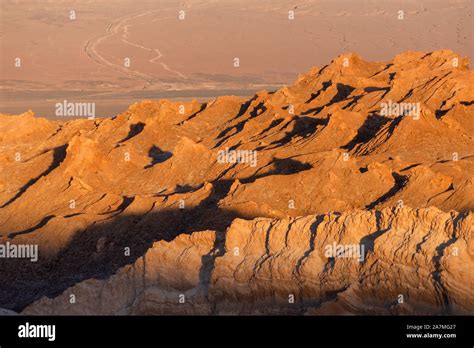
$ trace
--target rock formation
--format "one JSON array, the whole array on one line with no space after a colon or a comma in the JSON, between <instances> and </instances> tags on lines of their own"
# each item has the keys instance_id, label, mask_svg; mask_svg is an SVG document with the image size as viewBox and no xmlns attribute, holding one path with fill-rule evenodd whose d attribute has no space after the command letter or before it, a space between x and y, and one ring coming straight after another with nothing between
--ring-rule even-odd
<instances>
[{"instance_id":1,"label":"rock formation","mask_svg":"<svg viewBox=\"0 0 474 348\"><path fill-rule=\"evenodd\" d=\"M355 54L342 55L325 67L312 69L292 85L273 92L261 91L250 98L220 97L207 103L192 102L146 101L132 105L127 111L111 119L52 121L35 117L32 112L17 116L0 115L0 243L33 244L39 247L39 261L0 258L0 308L31 314L470 314L474 313L473 171L474 149L474 75L465 59L448 50L428 53L406 52L387 62L367 62Z\"/></svg>"}]
</instances>

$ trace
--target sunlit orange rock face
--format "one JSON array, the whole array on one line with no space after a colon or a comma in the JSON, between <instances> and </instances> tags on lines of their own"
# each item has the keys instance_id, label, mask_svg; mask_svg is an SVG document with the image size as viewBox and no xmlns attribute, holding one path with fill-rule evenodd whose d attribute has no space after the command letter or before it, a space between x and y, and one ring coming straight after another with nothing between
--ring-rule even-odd
<instances>
[{"instance_id":1,"label":"sunlit orange rock face","mask_svg":"<svg viewBox=\"0 0 474 348\"><path fill-rule=\"evenodd\" d=\"M429 53L406 52L387 62L367 62L355 54L340 55L330 64L301 75L293 85L272 92L262 91L249 98L227 96L202 104L198 102L142 101L112 119L53 121L34 117L31 112L16 116L0 115L0 244L39 245L38 262L22 259L0 258L0 308L30 314L474 314L473 174L474 170L474 73L469 69L467 60L448 50Z\"/></svg>"}]
</instances>

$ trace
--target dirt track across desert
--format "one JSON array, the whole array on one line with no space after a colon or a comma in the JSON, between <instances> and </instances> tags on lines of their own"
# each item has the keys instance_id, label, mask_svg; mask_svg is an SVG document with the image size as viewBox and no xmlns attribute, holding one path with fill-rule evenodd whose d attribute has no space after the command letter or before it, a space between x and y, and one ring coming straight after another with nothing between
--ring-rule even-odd
<instances>
[{"instance_id":1,"label":"dirt track across desert","mask_svg":"<svg viewBox=\"0 0 474 348\"><path fill-rule=\"evenodd\" d=\"M182 2L145 0L49 1L46 6L40 1L19 2L4 0L0 3L2 16L1 26L2 38L0 113L18 113L31 109L38 114L50 117L54 110L53 104L66 98L93 101L104 116L111 116L135 101L165 95L177 98L223 95L225 90L234 90L236 95L250 95L260 89L273 89L293 82L300 72L315 66L322 67L342 53L355 52L369 60L386 60L401 52L450 49L472 59L472 0L387 0L383 1L313 0L230 0L226 1L192 0ZM17 58L21 60L21 67L14 66ZM71 20L71 10L76 16ZM236 57L240 63L235 66Z\"/></svg>"}]
</instances>

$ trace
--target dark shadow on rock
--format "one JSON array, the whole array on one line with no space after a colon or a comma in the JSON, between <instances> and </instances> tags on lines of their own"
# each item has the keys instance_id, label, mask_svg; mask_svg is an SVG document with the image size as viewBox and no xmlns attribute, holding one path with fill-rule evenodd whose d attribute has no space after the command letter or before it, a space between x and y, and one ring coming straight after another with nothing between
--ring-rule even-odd
<instances>
[{"instance_id":1,"label":"dark shadow on rock","mask_svg":"<svg viewBox=\"0 0 474 348\"><path fill-rule=\"evenodd\" d=\"M442 279L442 274L443 268L441 264L441 260L444 255L446 251L450 246L456 242L459 237L457 233L459 222L461 219L467 215L467 213L458 213L458 215L454 218L453 223L453 232L449 240L440 244L436 249L436 254L432 258L432 262L435 268L431 275L434 282L436 291L444 310L446 314L451 314L452 310L450 303L451 302L448 296L449 291L446 287L446 281Z\"/></svg>"},{"instance_id":2,"label":"dark shadow on rock","mask_svg":"<svg viewBox=\"0 0 474 348\"><path fill-rule=\"evenodd\" d=\"M382 73L383 72L384 72L389 69L389 68L393 66L393 65L394 64L390 63L386 65L383 70L377 72L368 78L372 78Z\"/></svg>"},{"instance_id":3,"label":"dark shadow on rock","mask_svg":"<svg viewBox=\"0 0 474 348\"><path fill-rule=\"evenodd\" d=\"M337 91L336 95L328 102L327 106L340 102L346 99L355 89L354 87L340 83L337 83L336 87Z\"/></svg>"},{"instance_id":4,"label":"dark shadow on rock","mask_svg":"<svg viewBox=\"0 0 474 348\"><path fill-rule=\"evenodd\" d=\"M257 99L257 97L259 96L255 95L254 96L242 104L240 108L238 113L237 114L234 119L236 119L240 117L245 114L248 110L248 109L253 101Z\"/></svg>"},{"instance_id":5,"label":"dark shadow on rock","mask_svg":"<svg viewBox=\"0 0 474 348\"><path fill-rule=\"evenodd\" d=\"M376 239L389 230L389 228L382 229L381 226L381 212L377 210L377 211L373 212L375 213L376 223L376 231L360 239L360 245L364 245L364 264L367 257L368 251L373 252L374 250L374 243Z\"/></svg>"},{"instance_id":6,"label":"dark shadow on rock","mask_svg":"<svg viewBox=\"0 0 474 348\"><path fill-rule=\"evenodd\" d=\"M384 91L383 95L379 99L383 99L388 92L390 91L390 87L373 87L369 86L369 87L364 88L365 93L370 93L380 91ZM348 104L343 107L344 110L348 109L354 105L357 105L358 101L367 94L359 94L361 95L356 95L351 98L352 99Z\"/></svg>"},{"instance_id":7,"label":"dark shadow on rock","mask_svg":"<svg viewBox=\"0 0 474 348\"><path fill-rule=\"evenodd\" d=\"M179 125L183 125L184 123L189 121L195 118L195 117L206 109L208 105L208 103L202 103L199 110L190 115L188 118L183 121L179 123Z\"/></svg>"},{"instance_id":8,"label":"dark shadow on rock","mask_svg":"<svg viewBox=\"0 0 474 348\"><path fill-rule=\"evenodd\" d=\"M319 226L324 220L325 215L323 214L319 214L321 215L317 215L315 221L311 224L310 229L311 237L310 235L309 246L307 250L306 250L302 256L296 263L295 268L295 272L299 275L301 267L302 267L305 261L309 256L315 249L315 242L317 235L317 231Z\"/></svg>"},{"instance_id":9,"label":"dark shadow on rock","mask_svg":"<svg viewBox=\"0 0 474 348\"><path fill-rule=\"evenodd\" d=\"M236 217L251 219L257 217L241 215L234 211L218 209L217 203L226 193L230 187L231 181L215 185L210 197L196 207L180 209L176 208L141 214L119 215L101 222L96 222L85 229L73 232L72 240L53 256L43 255L40 249L38 262L31 262L26 259L0 259L0 277L2 284L0 291L0 307L20 311L28 305L44 296L52 298L58 296L68 288L86 279L106 279L116 273L118 269L128 264L132 264L139 258L157 241L163 240L170 241L179 235L205 230L215 230L222 234ZM125 248L130 248L130 256L125 255ZM23 231L30 233L34 231Z\"/></svg>"},{"instance_id":10,"label":"dark shadow on rock","mask_svg":"<svg viewBox=\"0 0 474 348\"><path fill-rule=\"evenodd\" d=\"M358 130L356 136L348 143L341 147L344 149L349 150L353 150L356 146L361 145L365 143L374 137L382 128L384 126L391 120L388 118L374 114L367 117L363 124Z\"/></svg>"},{"instance_id":11,"label":"dark shadow on rock","mask_svg":"<svg viewBox=\"0 0 474 348\"><path fill-rule=\"evenodd\" d=\"M174 193L186 193L193 192L197 190L203 186L194 187L190 185L184 184L185 185L177 184L174 189Z\"/></svg>"},{"instance_id":12,"label":"dark shadow on rock","mask_svg":"<svg viewBox=\"0 0 474 348\"><path fill-rule=\"evenodd\" d=\"M214 147L214 149L219 147L231 137L236 134L242 131L246 123L250 120L264 113L267 109L263 102L261 102L253 108L249 113L249 117L244 119L236 124L228 127L222 131L220 133L217 137L217 139L220 139ZM249 111L247 110L250 106L245 107L245 113ZM242 110L238 113L242 112Z\"/></svg>"},{"instance_id":13,"label":"dark shadow on rock","mask_svg":"<svg viewBox=\"0 0 474 348\"><path fill-rule=\"evenodd\" d=\"M147 165L143 168L147 169L152 167L157 164L162 163L171 158L172 157L172 153L167 151L163 151L158 147L154 144L150 149L148 155L152 160L150 164Z\"/></svg>"},{"instance_id":14,"label":"dark shadow on rock","mask_svg":"<svg viewBox=\"0 0 474 348\"><path fill-rule=\"evenodd\" d=\"M327 124L328 120L327 118L323 119L316 118L304 116L296 116L287 126L293 126L291 130L285 133L285 134L281 139L271 142L268 146L264 147L260 147L255 150L257 150L274 148L278 147L283 146L290 143L295 137L300 137L304 139L308 138L315 133L318 126L322 126Z\"/></svg>"},{"instance_id":15,"label":"dark shadow on rock","mask_svg":"<svg viewBox=\"0 0 474 348\"><path fill-rule=\"evenodd\" d=\"M141 122L138 122L138 123L130 125L130 129L128 135L123 139L118 142L121 143L122 143L134 137L139 134L144 130L145 124Z\"/></svg>"},{"instance_id":16,"label":"dark shadow on rock","mask_svg":"<svg viewBox=\"0 0 474 348\"><path fill-rule=\"evenodd\" d=\"M330 107L332 105L336 103L338 103L346 99L355 89L354 87L340 83L337 83L336 88L337 92L336 93L331 100L324 105L307 110L301 114L303 115L307 115L311 114L316 115L320 112L326 107Z\"/></svg>"},{"instance_id":17,"label":"dark shadow on rock","mask_svg":"<svg viewBox=\"0 0 474 348\"><path fill-rule=\"evenodd\" d=\"M271 163L272 169L267 172L263 174L244 179L241 179L241 182L246 183L252 182L259 178L274 175L289 175L298 173L313 168L313 166L309 163L304 163L299 161L292 158L287 158L281 159L275 158Z\"/></svg>"},{"instance_id":18,"label":"dark shadow on rock","mask_svg":"<svg viewBox=\"0 0 474 348\"><path fill-rule=\"evenodd\" d=\"M441 110L439 109L435 111L435 115L437 119L440 119L448 113L451 109Z\"/></svg>"},{"instance_id":19,"label":"dark shadow on rock","mask_svg":"<svg viewBox=\"0 0 474 348\"><path fill-rule=\"evenodd\" d=\"M317 91L316 93L311 93L311 94L310 98L304 103L309 103L320 96L322 92L326 91L332 84L332 81L328 80L330 81L324 81L322 84L322 88Z\"/></svg>"},{"instance_id":20,"label":"dark shadow on rock","mask_svg":"<svg viewBox=\"0 0 474 348\"><path fill-rule=\"evenodd\" d=\"M387 93L390 89L390 87L381 87L367 86L369 87L365 87L364 90L365 92L370 93L378 91L383 91Z\"/></svg>"},{"instance_id":21,"label":"dark shadow on rock","mask_svg":"<svg viewBox=\"0 0 474 348\"><path fill-rule=\"evenodd\" d=\"M393 171L392 175L395 181L394 186L387 192L371 203L366 206L366 209L374 209L377 205L382 203L392 197L400 191L406 184L408 180L408 177L394 172Z\"/></svg>"},{"instance_id":22,"label":"dark shadow on rock","mask_svg":"<svg viewBox=\"0 0 474 348\"><path fill-rule=\"evenodd\" d=\"M36 177L30 180L23 186L19 190L14 196L0 207L0 209L5 207L16 201L19 198L28 190L28 188L35 184L40 178L49 174L60 165L66 156L66 150L68 145L66 144L53 149L53 160L49 167L42 173Z\"/></svg>"},{"instance_id":23,"label":"dark shadow on rock","mask_svg":"<svg viewBox=\"0 0 474 348\"><path fill-rule=\"evenodd\" d=\"M202 256L201 261L201 267L199 273L200 284L207 295L209 287L211 283L212 272L215 267L215 261L217 257L222 257L225 253L225 232L219 230L216 234L216 238L212 250L207 254Z\"/></svg>"},{"instance_id":24,"label":"dark shadow on rock","mask_svg":"<svg viewBox=\"0 0 474 348\"><path fill-rule=\"evenodd\" d=\"M423 163L415 163L401 169L400 168L400 172L406 171L421 165Z\"/></svg>"},{"instance_id":25,"label":"dark shadow on rock","mask_svg":"<svg viewBox=\"0 0 474 348\"><path fill-rule=\"evenodd\" d=\"M259 135L263 135L270 130L275 127L281 124L284 120L284 118L281 118L273 120L272 121L269 126L265 128L265 129L261 131Z\"/></svg>"},{"instance_id":26,"label":"dark shadow on rock","mask_svg":"<svg viewBox=\"0 0 474 348\"><path fill-rule=\"evenodd\" d=\"M117 215L123 213L127 207L131 205L134 202L135 198L135 197L124 196L121 204L114 210L106 213L108 214L113 213L117 213Z\"/></svg>"},{"instance_id":27,"label":"dark shadow on rock","mask_svg":"<svg viewBox=\"0 0 474 348\"><path fill-rule=\"evenodd\" d=\"M17 236L27 234L33 232L38 229L41 228L47 224L51 219L55 217L55 215L49 215L45 217L38 223L38 224L32 227L22 231L10 233L8 236L9 239L11 239Z\"/></svg>"}]
</instances>

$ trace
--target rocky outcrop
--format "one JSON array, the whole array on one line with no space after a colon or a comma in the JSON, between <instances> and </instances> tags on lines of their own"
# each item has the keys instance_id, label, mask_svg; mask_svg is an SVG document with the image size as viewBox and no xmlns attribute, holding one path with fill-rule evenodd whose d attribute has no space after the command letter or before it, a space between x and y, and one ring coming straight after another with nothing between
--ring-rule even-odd
<instances>
[{"instance_id":1,"label":"rocky outcrop","mask_svg":"<svg viewBox=\"0 0 474 348\"><path fill-rule=\"evenodd\" d=\"M217 314L466 314L474 312L474 275L471 268L474 260L473 217L471 213L445 213L437 209L387 208L381 211L356 211L283 219L260 218L253 220L236 219L223 235L213 231L196 232L190 235L181 235L170 242L157 242L132 265L125 266L109 279L103 280L91 279L75 285L54 299L44 298L27 307L23 314Z\"/></svg>"},{"instance_id":2,"label":"rocky outcrop","mask_svg":"<svg viewBox=\"0 0 474 348\"><path fill-rule=\"evenodd\" d=\"M406 52L387 62L369 62L354 54L341 55L325 67L312 69L293 84L273 92L261 91L249 98L225 96L209 102L142 101L114 118L60 122L37 118L30 112L17 116L0 115L0 243L38 245L39 261L0 258L0 307L24 313L129 313L133 314L214 313L401 313L472 313L472 231L474 148L472 121L474 114L474 74L465 59L448 50L428 53ZM324 256L327 245L348 246L350 253L364 248L361 263L356 258ZM184 303L176 302L182 293Z\"/></svg>"}]
</instances>

